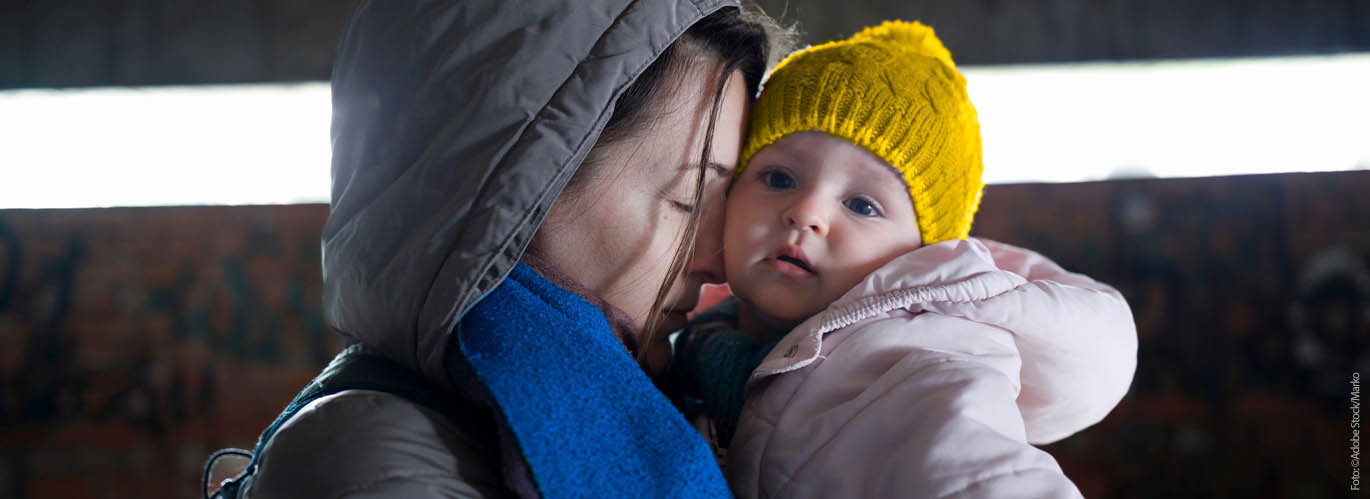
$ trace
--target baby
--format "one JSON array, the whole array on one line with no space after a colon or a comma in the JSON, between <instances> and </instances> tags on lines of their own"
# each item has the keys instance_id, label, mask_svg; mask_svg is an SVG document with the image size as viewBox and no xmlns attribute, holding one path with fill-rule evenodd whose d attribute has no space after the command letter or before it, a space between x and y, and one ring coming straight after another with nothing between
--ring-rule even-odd
<instances>
[{"instance_id":1,"label":"baby","mask_svg":"<svg viewBox=\"0 0 1370 499\"><path fill-rule=\"evenodd\" d=\"M962 77L933 30L919 23L888 22L848 38L793 53L773 71L751 113L746 143L726 201L723 260L733 298L699 315L675 339L672 370L687 392L686 410L703 417L722 455L730 485L739 497L1075 497L1080 493L1049 454L1031 445L1056 441L1100 421L1126 393L1136 365L1136 331L1127 302L1116 290L1023 249L968 236L983 187L979 125Z\"/></svg>"}]
</instances>

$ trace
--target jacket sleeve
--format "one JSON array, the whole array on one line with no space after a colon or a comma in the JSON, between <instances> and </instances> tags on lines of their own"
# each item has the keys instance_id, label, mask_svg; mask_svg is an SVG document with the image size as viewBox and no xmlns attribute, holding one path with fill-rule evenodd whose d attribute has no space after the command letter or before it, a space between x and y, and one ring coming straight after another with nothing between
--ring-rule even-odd
<instances>
[{"instance_id":1,"label":"jacket sleeve","mask_svg":"<svg viewBox=\"0 0 1370 499\"><path fill-rule=\"evenodd\" d=\"M959 318L924 313L912 322L890 321L868 325L835 349L793 393L780 380L748 403L729 455L729 472L744 471L733 486L740 497L933 497L938 498L1081 497L1052 456L1028 444L1017 404L1017 352L1006 332ZM920 334L892 334L892 325L919 330Z\"/></svg>"},{"instance_id":2,"label":"jacket sleeve","mask_svg":"<svg viewBox=\"0 0 1370 499\"><path fill-rule=\"evenodd\" d=\"M1038 253L999 242L980 239L990 251L997 267L1024 277L1029 282L1002 296L990 299L980 310L990 310L999 315L989 320L1013 333L1023 361L1021 376L1022 390L1018 401L1025 423L1029 442L1041 444L1057 441L1098 422L1114 408L1129 389L1136 367L1137 337L1135 323L1127 302L1118 290L1081 274L1069 272Z\"/></svg>"},{"instance_id":3,"label":"jacket sleeve","mask_svg":"<svg viewBox=\"0 0 1370 499\"><path fill-rule=\"evenodd\" d=\"M513 494L503 485L498 467L498 450L485 447L437 414L392 394L362 390L348 390L313 402L285 424L264 449L258 472L243 496L249 499L293 498L298 497L343 498L397 497L440 498L508 497Z\"/></svg>"}]
</instances>

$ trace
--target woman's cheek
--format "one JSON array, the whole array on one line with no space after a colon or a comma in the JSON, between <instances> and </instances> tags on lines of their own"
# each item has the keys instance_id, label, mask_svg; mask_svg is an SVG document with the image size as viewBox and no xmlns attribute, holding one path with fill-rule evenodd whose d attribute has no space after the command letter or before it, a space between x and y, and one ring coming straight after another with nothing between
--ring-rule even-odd
<instances>
[{"instance_id":1,"label":"woman's cheek","mask_svg":"<svg viewBox=\"0 0 1370 499\"><path fill-rule=\"evenodd\" d=\"M645 248L635 248L640 256L637 267L635 283L638 288L636 295L643 311L644 319L654 301L660 285L665 282L682 233L686 226L688 216L663 201L655 211L657 215L654 219L643 220L641 229L648 235L643 240L650 241Z\"/></svg>"}]
</instances>

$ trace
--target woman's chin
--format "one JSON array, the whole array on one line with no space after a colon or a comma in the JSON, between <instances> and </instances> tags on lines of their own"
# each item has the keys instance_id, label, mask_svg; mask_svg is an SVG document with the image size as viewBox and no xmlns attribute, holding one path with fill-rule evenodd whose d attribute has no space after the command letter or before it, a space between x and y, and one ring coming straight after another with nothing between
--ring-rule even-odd
<instances>
[{"instance_id":1,"label":"woman's chin","mask_svg":"<svg viewBox=\"0 0 1370 499\"><path fill-rule=\"evenodd\" d=\"M685 314L681 313L669 313L664 315L654 334L650 335L644 334L639 336L645 340L650 336L650 343L639 347L644 353L641 360L642 367L650 376L654 377L663 374L669 367L672 349L669 338L671 333L684 327L686 323Z\"/></svg>"},{"instance_id":2,"label":"woman's chin","mask_svg":"<svg viewBox=\"0 0 1370 499\"><path fill-rule=\"evenodd\" d=\"M688 322L688 317L687 312L681 311L671 311L663 314L662 319L658 326L658 335L664 336L678 330L682 329Z\"/></svg>"}]
</instances>

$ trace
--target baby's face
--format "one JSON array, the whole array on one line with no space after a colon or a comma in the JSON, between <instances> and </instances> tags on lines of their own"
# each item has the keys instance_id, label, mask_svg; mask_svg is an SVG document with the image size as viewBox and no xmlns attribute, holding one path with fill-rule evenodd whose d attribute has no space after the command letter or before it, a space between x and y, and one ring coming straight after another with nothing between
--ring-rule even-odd
<instances>
[{"instance_id":1,"label":"baby's face","mask_svg":"<svg viewBox=\"0 0 1370 499\"><path fill-rule=\"evenodd\" d=\"M726 276L733 292L772 327L788 329L819 312L889 260L920 247L921 239L909 193L897 170L863 148L822 132L795 133L756 153L731 188L727 198L724 233L724 259Z\"/></svg>"}]
</instances>

